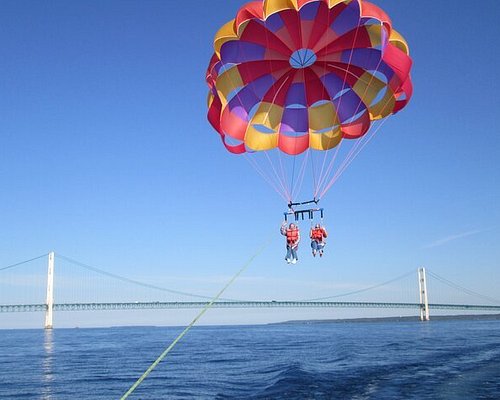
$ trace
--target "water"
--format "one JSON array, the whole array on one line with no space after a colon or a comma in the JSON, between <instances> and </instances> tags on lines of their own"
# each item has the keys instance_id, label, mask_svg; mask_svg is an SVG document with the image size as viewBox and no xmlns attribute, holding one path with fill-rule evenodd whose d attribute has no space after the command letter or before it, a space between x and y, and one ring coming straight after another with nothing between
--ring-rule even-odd
<instances>
[{"instance_id":1,"label":"water","mask_svg":"<svg viewBox=\"0 0 500 400\"><path fill-rule=\"evenodd\" d=\"M412 399L500 399L500 321L432 321L428 323L404 322L297 324L220 327L194 327L133 394L133 399ZM94 329L56 329L50 333L39 330L0 330L0 399L118 399L175 337L182 328L148 327Z\"/></svg>"}]
</instances>

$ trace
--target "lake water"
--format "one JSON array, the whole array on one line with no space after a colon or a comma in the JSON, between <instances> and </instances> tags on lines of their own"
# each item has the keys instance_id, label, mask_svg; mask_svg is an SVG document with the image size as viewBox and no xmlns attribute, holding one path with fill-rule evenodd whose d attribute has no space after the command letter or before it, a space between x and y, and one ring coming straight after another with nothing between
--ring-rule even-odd
<instances>
[{"instance_id":1,"label":"lake water","mask_svg":"<svg viewBox=\"0 0 500 400\"><path fill-rule=\"evenodd\" d=\"M132 395L131 399L407 399L500 399L500 321L456 321L332 323L247 326L194 327ZM40 330L0 330L0 399L118 399L180 332L183 328L159 327L121 327L96 329L57 329L47 332Z\"/></svg>"}]
</instances>

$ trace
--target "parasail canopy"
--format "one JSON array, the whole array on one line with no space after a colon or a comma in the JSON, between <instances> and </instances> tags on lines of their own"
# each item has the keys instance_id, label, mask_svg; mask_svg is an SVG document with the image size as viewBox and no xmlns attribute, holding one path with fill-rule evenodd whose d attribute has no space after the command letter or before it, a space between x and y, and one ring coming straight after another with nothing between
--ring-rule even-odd
<instances>
[{"instance_id":1,"label":"parasail canopy","mask_svg":"<svg viewBox=\"0 0 500 400\"><path fill-rule=\"evenodd\" d=\"M208 119L221 138L228 151L238 154L277 150L293 157L309 150L326 151L333 149L345 139L360 139L369 131L374 122L396 113L408 103L412 94L412 83L410 77L411 61L408 44L394 28L388 15L378 7L364 0L263 0L251 2L241 7L234 18L219 29L214 38L214 52L207 69L206 80L209 87L208 104ZM284 191L286 197L291 201L293 188ZM283 187L287 182L278 182Z\"/></svg>"}]
</instances>

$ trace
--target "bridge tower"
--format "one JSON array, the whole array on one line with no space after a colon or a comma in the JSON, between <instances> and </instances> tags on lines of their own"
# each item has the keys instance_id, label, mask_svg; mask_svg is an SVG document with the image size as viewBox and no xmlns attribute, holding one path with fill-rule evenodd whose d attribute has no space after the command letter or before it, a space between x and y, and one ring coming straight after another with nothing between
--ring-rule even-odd
<instances>
[{"instance_id":1,"label":"bridge tower","mask_svg":"<svg viewBox=\"0 0 500 400\"><path fill-rule=\"evenodd\" d=\"M428 295L426 283L426 278L425 269L426 268L422 267L418 269L419 288L420 308L420 321L429 321L429 312Z\"/></svg>"},{"instance_id":2,"label":"bridge tower","mask_svg":"<svg viewBox=\"0 0 500 400\"><path fill-rule=\"evenodd\" d=\"M53 314L54 292L54 253L53 251L48 254L48 276L47 281L46 304L45 325L45 329L53 329Z\"/></svg>"}]
</instances>

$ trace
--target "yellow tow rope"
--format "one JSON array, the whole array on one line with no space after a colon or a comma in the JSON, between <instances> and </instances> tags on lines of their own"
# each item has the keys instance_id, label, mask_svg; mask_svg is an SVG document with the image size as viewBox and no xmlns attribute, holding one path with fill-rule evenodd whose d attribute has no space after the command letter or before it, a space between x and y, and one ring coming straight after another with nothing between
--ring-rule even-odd
<instances>
[{"instance_id":1,"label":"yellow tow rope","mask_svg":"<svg viewBox=\"0 0 500 400\"><path fill-rule=\"evenodd\" d=\"M247 262L217 294L214 298L210 300L200 312L192 321L176 338L163 352L150 366L142 375L127 391L121 398L121 400L127 399L142 382L153 370L167 355L174 347L187 333L208 309L210 309L214 302L216 302L225 291L248 267L259 254L266 248L270 241L269 241L259 249Z\"/></svg>"}]
</instances>

